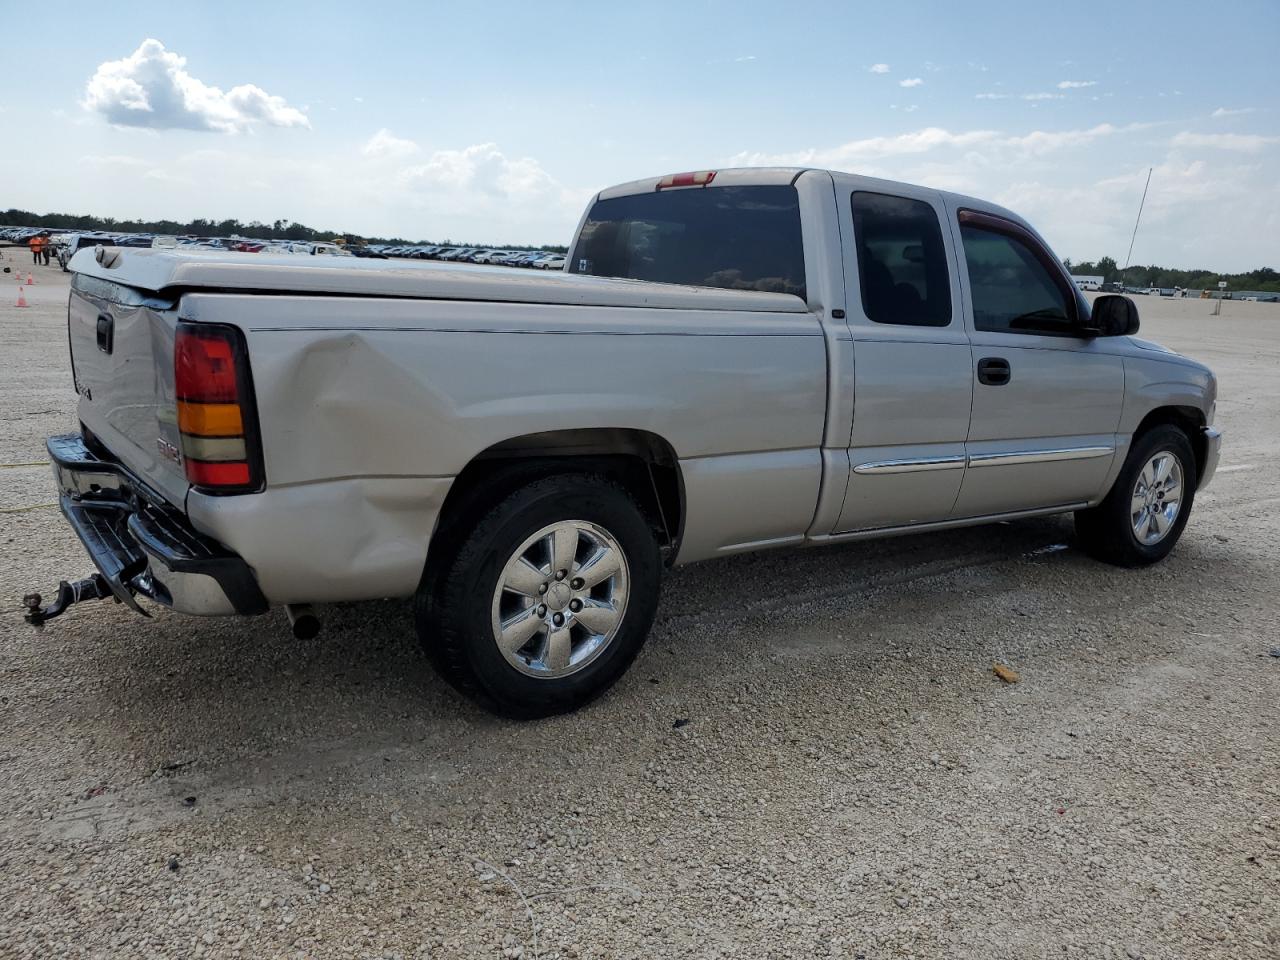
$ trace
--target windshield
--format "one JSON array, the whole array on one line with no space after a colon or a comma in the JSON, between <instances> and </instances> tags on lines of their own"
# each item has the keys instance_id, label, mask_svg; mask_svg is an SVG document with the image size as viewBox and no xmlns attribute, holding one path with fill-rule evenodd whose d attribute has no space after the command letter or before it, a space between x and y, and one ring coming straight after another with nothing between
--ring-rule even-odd
<instances>
[{"instance_id":1,"label":"windshield","mask_svg":"<svg viewBox=\"0 0 1280 960\"><path fill-rule=\"evenodd\" d=\"M568 265L570 273L732 289L787 293L804 299L806 294L798 194L793 186L770 185L667 190L602 200L591 208Z\"/></svg>"}]
</instances>

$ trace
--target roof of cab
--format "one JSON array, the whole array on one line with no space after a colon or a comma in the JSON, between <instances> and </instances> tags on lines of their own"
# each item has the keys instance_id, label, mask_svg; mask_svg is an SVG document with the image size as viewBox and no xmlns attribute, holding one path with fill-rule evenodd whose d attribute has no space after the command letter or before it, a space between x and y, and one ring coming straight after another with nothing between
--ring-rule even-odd
<instances>
[{"instance_id":1,"label":"roof of cab","mask_svg":"<svg viewBox=\"0 0 1280 960\"><path fill-rule=\"evenodd\" d=\"M950 198L956 207L966 207L994 214L1011 220L1039 235L1033 226L1015 212L987 200L922 185L867 176L853 172L809 167L743 167L714 169L714 180L704 185L666 188L671 189L713 189L717 187L759 185L786 185L794 183L801 175L808 173L824 174L830 177L854 177L865 184L889 192L905 187L934 190L937 194ZM604 189L594 198L593 202L625 196L655 192L667 174L624 183Z\"/></svg>"},{"instance_id":2,"label":"roof of cab","mask_svg":"<svg viewBox=\"0 0 1280 960\"><path fill-rule=\"evenodd\" d=\"M809 168L799 167L756 167L748 168L715 169L715 179L705 186L712 187L752 185L788 185ZM600 200L656 191L664 176L660 175L613 186L601 191L596 199ZM698 187L670 189L698 189Z\"/></svg>"}]
</instances>

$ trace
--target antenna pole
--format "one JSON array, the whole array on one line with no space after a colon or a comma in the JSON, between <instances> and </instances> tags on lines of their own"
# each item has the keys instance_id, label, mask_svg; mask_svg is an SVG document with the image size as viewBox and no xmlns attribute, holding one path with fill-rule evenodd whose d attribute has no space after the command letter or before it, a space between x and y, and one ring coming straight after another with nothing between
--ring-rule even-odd
<instances>
[{"instance_id":1,"label":"antenna pole","mask_svg":"<svg viewBox=\"0 0 1280 960\"><path fill-rule=\"evenodd\" d=\"M1129 248L1124 268L1122 272L1126 272L1130 264L1133 247L1136 240L1136 235L1148 190L1153 168L1149 168L1148 175L1144 189Z\"/></svg>"}]
</instances>

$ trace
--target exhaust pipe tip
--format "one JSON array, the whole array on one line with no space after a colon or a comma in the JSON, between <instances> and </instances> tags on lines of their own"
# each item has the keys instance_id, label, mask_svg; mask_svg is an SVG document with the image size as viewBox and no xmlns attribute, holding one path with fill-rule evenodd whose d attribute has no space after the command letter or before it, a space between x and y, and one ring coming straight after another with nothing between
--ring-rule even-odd
<instances>
[{"instance_id":1,"label":"exhaust pipe tip","mask_svg":"<svg viewBox=\"0 0 1280 960\"><path fill-rule=\"evenodd\" d=\"M310 604L286 604L285 609L294 638L300 640L310 640L317 636L321 628L321 621Z\"/></svg>"}]
</instances>

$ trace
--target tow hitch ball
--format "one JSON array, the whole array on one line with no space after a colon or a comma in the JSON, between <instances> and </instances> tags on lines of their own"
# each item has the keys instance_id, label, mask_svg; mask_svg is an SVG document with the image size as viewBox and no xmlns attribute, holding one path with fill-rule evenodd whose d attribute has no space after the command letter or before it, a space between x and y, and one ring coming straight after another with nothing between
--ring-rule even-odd
<instances>
[{"instance_id":1,"label":"tow hitch ball","mask_svg":"<svg viewBox=\"0 0 1280 960\"><path fill-rule=\"evenodd\" d=\"M57 596L53 603L42 607L42 597L38 592L24 596L23 603L27 610L24 618L28 623L39 626L61 614L73 604L90 600L112 598L119 602L104 577L96 573L88 578L70 582L64 580L59 583Z\"/></svg>"}]
</instances>

